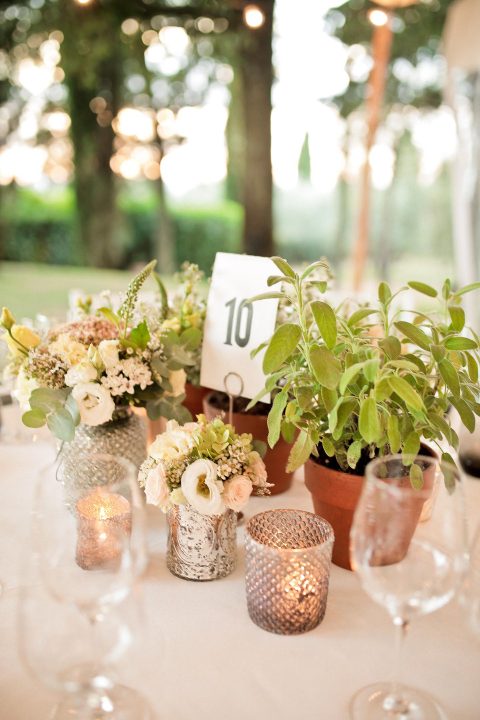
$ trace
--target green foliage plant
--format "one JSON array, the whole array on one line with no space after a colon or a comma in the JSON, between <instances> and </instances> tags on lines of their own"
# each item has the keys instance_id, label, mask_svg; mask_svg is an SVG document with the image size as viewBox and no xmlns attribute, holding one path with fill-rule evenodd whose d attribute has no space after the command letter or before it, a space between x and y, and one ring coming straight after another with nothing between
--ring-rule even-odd
<instances>
[{"instance_id":1,"label":"green foliage plant","mask_svg":"<svg viewBox=\"0 0 480 720\"><path fill-rule=\"evenodd\" d=\"M384 281L379 284L377 302L353 307L345 302L334 308L323 296L327 283L315 281L315 271L326 264L321 261L312 264L299 274L283 259L273 257L280 274L268 278L268 285L281 288L257 297L255 301L275 296L292 306L292 319L278 327L267 344L263 362L266 384L252 405L267 391L275 395L268 418L269 444L272 448L282 434L290 442L295 438L286 470L292 471L301 466L311 455L334 457L339 468L347 472L359 472L357 466L375 456L401 452L406 466L411 466L410 476L413 484L420 482L413 461L419 451L422 437L438 446L443 460L453 462L451 455L442 451L442 442L457 448L459 440L446 412L453 405L467 429L474 431L475 415L480 416L479 387L479 337L472 331L465 335L465 314L461 304L463 294L480 288L480 282L453 291L450 280L446 280L440 293L434 288L421 282L411 282L394 293ZM397 298L407 291L416 292L435 305L432 311L398 309ZM312 285L317 291L317 299L312 299Z\"/></svg>"}]
</instances>

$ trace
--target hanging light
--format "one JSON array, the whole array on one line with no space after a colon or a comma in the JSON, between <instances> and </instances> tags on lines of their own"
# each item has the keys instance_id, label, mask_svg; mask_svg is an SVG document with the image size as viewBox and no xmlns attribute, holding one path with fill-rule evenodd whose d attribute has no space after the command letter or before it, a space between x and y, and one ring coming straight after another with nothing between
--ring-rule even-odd
<instances>
[{"instance_id":1,"label":"hanging light","mask_svg":"<svg viewBox=\"0 0 480 720\"><path fill-rule=\"evenodd\" d=\"M243 18L244 22L249 28L256 29L262 27L265 21L265 14L259 6L253 4L249 4L244 7L243 14Z\"/></svg>"},{"instance_id":2,"label":"hanging light","mask_svg":"<svg viewBox=\"0 0 480 720\"><path fill-rule=\"evenodd\" d=\"M93 0L75 0L76 3L82 6L85 6L90 4Z\"/></svg>"},{"instance_id":3,"label":"hanging light","mask_svg":"<svg viewBox=\"0 0 480 720\"><path fill-rule=\"evenodd\" d=\"M379 27L387 25L389 18L389 14L383 10L378 8L374 8L369 11L368 16L369 21L375 26Z\"/></svg>"}]
</instances>

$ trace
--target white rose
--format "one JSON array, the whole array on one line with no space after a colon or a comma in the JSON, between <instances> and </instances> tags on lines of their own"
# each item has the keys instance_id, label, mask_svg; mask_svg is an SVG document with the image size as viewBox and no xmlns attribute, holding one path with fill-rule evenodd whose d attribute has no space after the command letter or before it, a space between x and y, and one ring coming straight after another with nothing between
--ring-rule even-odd
<instances>
[{"instance_id":1,"label":"white rose","mask_svg":"<svg viewBox=\"0 0 480 720\"><path fill-rule=\"evenodd\" d=\"M187 455L194 446L194 440L190 431L185 431L176 421L172 420L167 422L166 431L158 436L149 448L149 455L159 461L174 461L178 459L182 456Z\"/></svg>"},{"instance_id":2,"label":"white rose","mask_svg":"<svg viewBox=\"0 0 480 720\"><path fill-rule=\"evenodd\" d=\"M170 371L169 376L169 381L172 387L172 389L168 394L174 397L181 395L185 392L186 375L185 370L182 369L174 371Z\"/></svg>"},{"instance_id":3,"label":"white rose","mask_svg":"<svg viewBox=\"0 0 480 720\"><path fill-rule=\"evenodd\" d=\"M253 485L249 478L244 475L238 475L231 478L224 483L223 500L226 506L236 512L238 512L244 508L248 501L253 489Z\"/></svg>"},{"instance_id":4,"label":"white rose","mask_svg":"<svg viewBox=\"0 0 480 720\"><path fill-rule=\"evenodd\" d=\"M213 516L223 514L225 507L222 498L223 483L217 479L217 466L213 461L206 459L199 459L187 467L182 476L181 481L181 488L188 503L198 512L204 515Z\"/></svg>"},{"instance_id":5,"label":"white rose","mask_svg":"<svg viewBox=\"0 0 480 720\"><path fill-rule=\"evenodd\" d=\"M99 343L98 347L98 351L100 355L102 361L106 369L113 367L118 364L119 360L119 344L118 340L104 340Z\"/></svg>"},{"instance_id":6,"label":"white rose","mask_svg":"<svg viewBox=\"0 0 480 720\"><path fill-rule=\"evenodd\" d=\"M97 371L89 360L83 360L78 363L69 369L65 376L65 384L70 387L72 387L80 383L88 383L97 379Z\"/></svg>"},{"instance_id":7,"label":"white rose","mask_svg":"<svg viewBox=\"0 0 480 720\"><path fill-rule=\"evenodd\" d=\"M145 488L146 502L155 505L163 510L167 509L169 504L170 494L166 479L165 469L162 463L160 463L148 471L145 483Z\"/></svg>"},{"instance_id":8,"label":"white rose","mask_svg":"<svg viewBox=\"0 0 480 720\"><path fill-rule=\"evenodd\" d=\"M89 382L87 383L81 383L75 386L72 391L72 395L76 401L79 408L81 421L86 424L91 426L95 426L111 421L115 407L114 402L108 390L98 383Z\"/></svg>"},{"instance_id":9,"label":"white rose","mask_svg":"<svg viewBox=\"0 0 480 720\"><path fill-rule=\"evenodd\" d=\"M58 356L65 362L70 365L77 364L87 356L87 347L75 340L67 333L61 333L54 342L50 343L48 350L50 354Z\"/></svg>"},{"instance_id":10,"label":"white rose","mask_svg":"<svg viewBox=\"0 0 480 720\"><path fill-rule=\"evenodd\" d=\"M12 396L16 399L20 406L24 410L30 410L29 399L33 390L37 389L39 386L36 380L28 377L25 373L23 366L16 377L15 388L12 392Z\"/></svg>"}]
</instances>

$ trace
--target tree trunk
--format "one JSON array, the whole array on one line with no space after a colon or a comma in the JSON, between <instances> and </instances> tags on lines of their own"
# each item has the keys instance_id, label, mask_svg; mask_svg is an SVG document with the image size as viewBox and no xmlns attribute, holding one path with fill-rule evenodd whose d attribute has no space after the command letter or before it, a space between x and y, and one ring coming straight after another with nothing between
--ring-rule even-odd
<instances>
[{"instance_id":1,"label":"tree trunk","mask_svg":"<svg viewBox=\"0 0 480 720\"><path fill-rule=\"evenodd\" d=\"M245 161L246 141L244 117L243 113L244 103L242 96L243 91L241 78L235 73L234 79L230 87L231 94L228 119L226 130L226 139L228 151L228 159L226 185L226 195L228 199L238 202L242 202L243 198L243 189L245 181Z\"/></svg>"},{"instance_id":2,"label":"tree trunk","mask_svg":"<svg viewBox=\"0 0 480 720\"><path fill-rule=\"evenodd\" d=\"M160 177L156 182L158 203L157 208L158 229L156 235L156 256L158 263L157 271L162 274L172 274L175 269L175 259L173 233L172 222L168 210L163 179Z\"/></svg>"},{"instance_id":3,"label":"tree trunk","mask_svg":"<svg viewBox=\"0 0 480 720\"><path fill-rule=\"evenodd\" d=\"M273 78L272 57L272 36L274 0L262 0L256 3L262 10L265 16L265 23L258 29L245 28L241 60L246 142L245 151L245 169L243 195L245 212L244 235L244 251L254 255L269 256L273 254L272 185L271 142L271 90Z\"/></svg>"}]
</instances>

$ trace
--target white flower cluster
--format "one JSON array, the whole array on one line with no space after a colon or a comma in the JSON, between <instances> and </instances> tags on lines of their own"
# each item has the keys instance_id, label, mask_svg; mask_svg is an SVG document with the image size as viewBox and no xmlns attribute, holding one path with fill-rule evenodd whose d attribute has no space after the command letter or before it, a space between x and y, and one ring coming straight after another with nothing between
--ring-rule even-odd
<instances>
[{"instance_id":1,"label":"white flower cluster","mask_svg":"<svg viewBox=\"0 0 480 720\"><path fill-rule=\"evenodd\" d=\"M120 361L110 367L106 368L106 373L101 379L102 385L107 388L112 396L121 396L125 394L133 394L135 391L135 386L138 386L143 390L153 382L150 369L142 362L134 357L131 357Z\"/></svg>"},{"instance_id":2,"label":"white flower cluster","mask_svg":"<svg viewBox=\"0 0 480 720\"><path fill-rule=\"evenodd\" d=\"M205 448L205 441L211 424L202 421L201 415L198 422L181 426L175 421L169 421L165 432L158 436L149 449L149 456L140 469L139 483L145 490L147 503L158 506L165 512L175 504L189 504L199 513L211 516L221 515L227 508L238 512L244 508L255 486L264 494L269 492L265 466L259 454L249 445L245 464L235 468L235 474L230 474L225 482L220 475L218 463L214 461L215 453L207 448L208 457L199 456L198 447ZM235 435L231 426L223 426L231 433L231 443L235 444L239 436ZM172 472L180 467L182 471L179 486L177 476ZM216 430L221 421L216 419Z\"/></svg>"}]
</instances>

